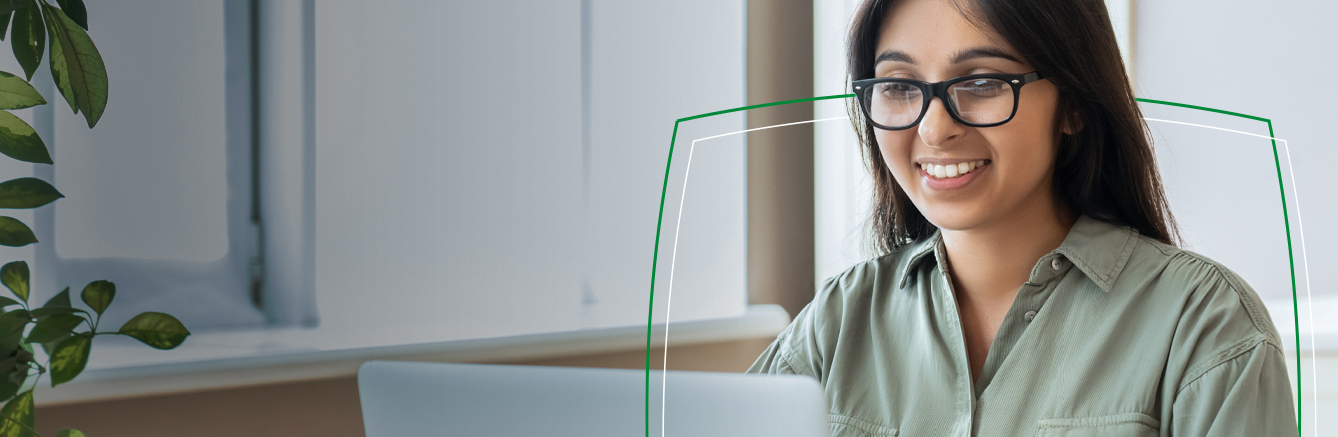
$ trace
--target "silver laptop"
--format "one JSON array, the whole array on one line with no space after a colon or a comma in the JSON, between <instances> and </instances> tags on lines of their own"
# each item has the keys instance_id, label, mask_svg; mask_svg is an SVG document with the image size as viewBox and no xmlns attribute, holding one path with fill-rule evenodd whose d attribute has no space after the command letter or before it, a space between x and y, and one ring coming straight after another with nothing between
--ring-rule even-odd
<instances>
[{"instance_id":1,"label":"silver laptop","mask_svg":"<svg viewBox=\"0 0 1338 437\"><path fill-rule=\"evenodd\" d=\"M367 437L414 436L449 436L642 437L772 436L777 437L828 437L826 398L816 380L803 376L770 376L678 371L651 373L648 409L645 370L633 370L373 361L363 364L357 376Z\"/></svg>"}]
</instances>

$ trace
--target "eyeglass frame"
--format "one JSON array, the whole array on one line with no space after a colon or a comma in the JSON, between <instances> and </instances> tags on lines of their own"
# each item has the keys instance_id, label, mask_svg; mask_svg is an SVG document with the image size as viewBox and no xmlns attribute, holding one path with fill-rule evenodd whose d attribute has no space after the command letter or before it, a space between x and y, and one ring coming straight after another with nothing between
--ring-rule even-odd
<instances>
[{"instance_id":1,"label":"eyeglass frame","mask_svg":"<svg viewBox=\"0 0 1338 437\"><path fill-rule=\"evenodd\" d=\"M918 125L924 117L933 98L937 97L944 102L944 106L951 117L957 122L963 125L978 128L999 126L1012 120L1016 114L1020 99L1020 90L1025 85L1046 78L1037 71L1023 74L985 73L958 77L935 83L899 78L875 78L850 81L858 103L866 118L872 125L881 129L894 131L905 130ZM1009 116L1002 121L994 123L982 124L967 122L958 114L954 104L949 104L948 88L955 84L974 79L998 79L1007 82L1013 91L1013 106ZM915 86L920 89L924 97L922 107L916 119L905 126L894 128L881 125L872 119L870 98L865 95L871 92L871 87L879 83L901 83Z\"/></svg>"}]
</instances>

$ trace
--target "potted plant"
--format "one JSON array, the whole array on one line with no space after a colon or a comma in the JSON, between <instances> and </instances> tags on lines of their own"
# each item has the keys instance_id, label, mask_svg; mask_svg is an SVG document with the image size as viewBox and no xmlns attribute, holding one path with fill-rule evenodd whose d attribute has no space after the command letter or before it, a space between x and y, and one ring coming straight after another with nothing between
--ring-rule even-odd
<instances>
[{"instance_id":1,"label":"potted plant","mask_svg":"<svg viewBox=\"0 0 1338 437\"><path fill-rule=\"evenodd\" d=\"M102 335L125 335L158 349L172 349L180 345L190 333L176 317L161 312L145 312L136 316L115 330L104 330L99 320L116 294L115 284L101 279L87 284L78 295L86 309L74 305L68 287L37 308L28 303L31 287L28 263L18 260L0 266L0 281L17 299L0 296L0 402L0 437L35 436L33 389L48 372L53 387L73 380L86 367L94 337ZM106 107L108 82L104 63L88 33L87 11L82 0L56 0L56 6L45 0L0 0L0 41L8 29L13 52L25 76L0 71L0 153L23 162L54 165L48 149L34 129L9 111L47 104L43 96L28 82L36 72L45 52L56 87L75 114L82 113L90 129L94 127ZM23 177L0 182L0 209L31 209L46 205L64 196L52 184L37 178ZM18 247L38 243L31 228L16 218L0 215L0 245ZM49 357L46 364L37 363L33 345L39 345ZM65 429L58 432L59 437L85 436L79 430Z\"/></svg>"}]
</instances>

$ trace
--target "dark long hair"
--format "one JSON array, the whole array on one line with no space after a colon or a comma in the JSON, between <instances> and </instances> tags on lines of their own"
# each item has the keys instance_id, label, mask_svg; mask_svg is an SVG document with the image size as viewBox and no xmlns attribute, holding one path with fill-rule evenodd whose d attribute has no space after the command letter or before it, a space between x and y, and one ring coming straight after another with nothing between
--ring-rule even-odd
<instances>
[{"instance_id":1,"label":"dark long hair","mask_svg":"<svg viewBox=\"0 0 1338 437\"><path fill-rule=\"evenodd\" d=\"M1148 237L1170 245L1178 241L1175 223L1162 187L1146 125L1131 88L1103 0L953 0L957 10L979 27L992 30L1006 40L1022 57L1056 86L1059 92L1055 129L1065 125L1065 114L1077 114L1081 129L1073 135L1056 132L1058 148L1052 189L1056 199L1074 213L1133 228ZM872 250L883 254L932 234L937 228L916 208L892 176L879 150L873 129L852 98L847 107L874 184L871 222ZM851 26L847 49L847 72L851 80L872 78L880 28L894 0L867 0L858 8Z\"/></svg>"}]
</instances>

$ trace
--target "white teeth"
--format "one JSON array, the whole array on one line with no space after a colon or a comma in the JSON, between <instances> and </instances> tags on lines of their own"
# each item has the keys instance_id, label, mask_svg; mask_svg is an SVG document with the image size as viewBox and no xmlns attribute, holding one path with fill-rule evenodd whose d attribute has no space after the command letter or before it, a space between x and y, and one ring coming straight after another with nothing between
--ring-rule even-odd
<instances>
[{"instance_id":1,"label":"white teeth","mask_svg":"<svg viewBox=\"0 0 1338 437\"><path fill-rule=\"evenodd\" d=\"M977 160L979 161L961 162L954 164L942 165L926 163L919 164L919 167L932 177L939 179L954 178L971 172L980 167L985 165L985 160Z\"/></svg>"}]
</instances>

